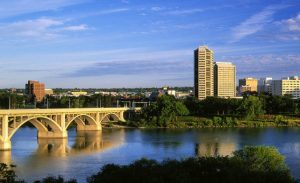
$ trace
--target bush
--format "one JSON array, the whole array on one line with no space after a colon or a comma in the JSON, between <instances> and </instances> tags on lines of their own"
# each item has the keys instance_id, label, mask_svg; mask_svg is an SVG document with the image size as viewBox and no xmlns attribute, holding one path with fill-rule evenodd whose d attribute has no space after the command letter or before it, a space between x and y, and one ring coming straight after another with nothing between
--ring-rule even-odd
<instances>
[{"instance_id":1,"label":"bush","mask_svg":"<svg viewBox=\"0 0 300 183\"><path fill-rule=\"evenodd\" d=\"M287 125L288 124L287 120L286 122L284 118L282 115L279 115L275 116L274 122L278 125Z\"/></svg>"},{"instance_id":2,"label":"bush","mask_svg":"<svg viewBox=\"0 0 300 183\"><path fill-rule=\"evenodd\" d=\"M76 183L78 182L74 179L66 181L65 181L63 177L59 176L57 177L47 177L42 180L43 181L38 181L40 180L33 182L36 183Z\"/></svg>"},{"instance_id":3,"label":"bush","mask_svg":"<svg viewBox=\"0 0 300 183\"><path fill-rule=\"evenodd\" d=\"M245 147L244 149L235 152L233 157L207 157L191 158L183 160L166 160L160 163L154 160L141 159L129 165L122 166L111 164L104 166L101 171L93 175L87 179L88 183L112 183L116 182L145 183L165 183L169 182L176 183L196 183L200 182L219 183L264 183L268 182L277 183L290 183L294 182L284 162L283 156L279 154L275 148L271 147Z\"/></svg>"}]
</instances>

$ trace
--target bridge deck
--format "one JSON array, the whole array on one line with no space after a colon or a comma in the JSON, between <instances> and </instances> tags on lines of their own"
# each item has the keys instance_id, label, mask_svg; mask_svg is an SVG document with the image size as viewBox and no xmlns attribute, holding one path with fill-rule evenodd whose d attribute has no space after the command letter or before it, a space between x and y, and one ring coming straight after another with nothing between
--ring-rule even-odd
<instances>
[{"instance_id":1,"label":"bridge deck","mask_svg":"<svg viewBox=\"0 0 300 183\"><path fill-rule=\"evenodd\" d=\"M69 113L92 112L107 112L126 111L130 110L137 111L141 109L142 108L130 108L120 107L118 108L68 108L44 109L12 109L0 110L0 115L6 115L25 114L44 114L65 113Z\"/></svg>"}]
</instances>

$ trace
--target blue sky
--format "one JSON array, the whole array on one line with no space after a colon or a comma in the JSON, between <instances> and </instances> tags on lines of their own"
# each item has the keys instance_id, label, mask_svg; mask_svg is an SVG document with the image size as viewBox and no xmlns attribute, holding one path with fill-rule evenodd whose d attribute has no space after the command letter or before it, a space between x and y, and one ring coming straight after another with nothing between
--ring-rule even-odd
<instances>
[{"instance_id":1,"label":"blue sky","mask_svg":"<svg viewBox=\"0 0 300 183\"><path fill-rule=\"evenodd\" d=\"M86 88L91 87L103 88L118 87L159 87L164 85L175 86L193 86L193 50L199 46L205 44L214 51L215 61L231 61L237 65L237 78L250 76L259 78L269 76L276 78L291 75L300 75L300 0L212 0L208 1L198 0L34 0L10 0L0 2L0 88L23 87L28 79L39 80L46 83L46 87L52 88L61 87L65 88L70 87Z\"/></svg>"}]
</instances>

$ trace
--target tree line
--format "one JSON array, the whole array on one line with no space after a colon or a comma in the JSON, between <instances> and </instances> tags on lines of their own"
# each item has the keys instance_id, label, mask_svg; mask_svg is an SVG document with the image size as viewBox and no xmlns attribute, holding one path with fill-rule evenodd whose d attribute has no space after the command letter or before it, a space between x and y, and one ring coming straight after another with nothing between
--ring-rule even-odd
<instances>
[{"instance_id":1,"label":"tree line","mask_svg":"<svg viewBox=\"0 0 300 183\"><path fill-rule=\"evenodd\" d=\"M295 181L285 163L284 158L275 147L251 146L247 146L242 149L234 152L232 156L220 157L196 157L179 160L167 160L160 162L154 160L144 159L138 160L128 165L124 165L108 164L102 167L100 171L87 178L87 183L112 183L116 182L145 183L163 183L167 182L178 183L196 183L200 182L219 183L265 183L269 182L276 183L294 183ZM9 183L25 183L25 181L17 180L14 169L4 164L0 164L0 180ZM70 180L64 180L64 178L59 176L60 177L49 177L33 182L36 183L77 183L76 179ZM77 177L75 173L73 177Z\"/></svg>"}]
</instances>

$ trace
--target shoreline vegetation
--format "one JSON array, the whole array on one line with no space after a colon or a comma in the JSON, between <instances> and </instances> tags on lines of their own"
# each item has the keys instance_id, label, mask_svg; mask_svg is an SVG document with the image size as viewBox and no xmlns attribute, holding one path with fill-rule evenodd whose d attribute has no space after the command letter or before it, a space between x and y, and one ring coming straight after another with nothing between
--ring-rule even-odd
<instances>
[{"instance_id":1,"label":"shoreline vegetation","mask_svg":"<svg viewBox=\"0 0 300 183\"><path fill-rule=\"evenodd\" d=\"M114 123L118 126L142 128L201 128L212 127L216 128L223 127L300 127L300 100L295 100L290 96L252 95L245 95L242 99L229 99L210 97L200 101L194 98L190 98L183 100L176 99L172 96L168 95L164 95L157 98L155 102L148 106L143 108L140 114L131 115L127 122L123 122ZM114 124L110 122L109 126L114 126Z\"/></svg>"},{"instance_id":2,"label":"shoreline vegetation","mask_svg":"<svg viewBox=\"0 0 300 183\"><path fill-rule=\"evenodd\" d=\"M154 160L144 158L127 165L106 164L96 173L86 178L87 183L104 183L123 182L140 183L141 181L145 183L163 183L167 182L178 183L188 183L204 182L217 183L221 182L226 183L265 183L269 182L278 183L294 183L296 182L289 169L285 163L284 156L280 154L275 147L257 146L246 146L240 150L235 151L231 156L203 157L194 157L178 160L167 159L161 162ZM9 166L2 163L0 166L0 181L11 183L26 183L22 180L17 180L17 176L14 170L15 166ZM34 181L34 183L77 183L76 176L71 180L66 180L61 176L56 177L47 177L41 180Z\"/></svg>"},{"instance_id":3,"label":"shoreline vegetation","mask_svg":"<svg viewBox=\"0 0 300 183\"><path fill-rule=\"evenodd\" d=\"M223 118L221 117L207 118L191 116L184 116L178 117L178 121L169 123L165 126L160 126L155 123L151 123L136 121L116 122L112 122L104 126L106 128L141 128L139 129L148 128L164 128L168 129L177 128L247 128L270 127L300 127L300 118L290 118L285 116L277 115L268 120L258 119L249 121L243 120L238 120L234 118L228 117Z\"/></svg>"}]
</instances>

